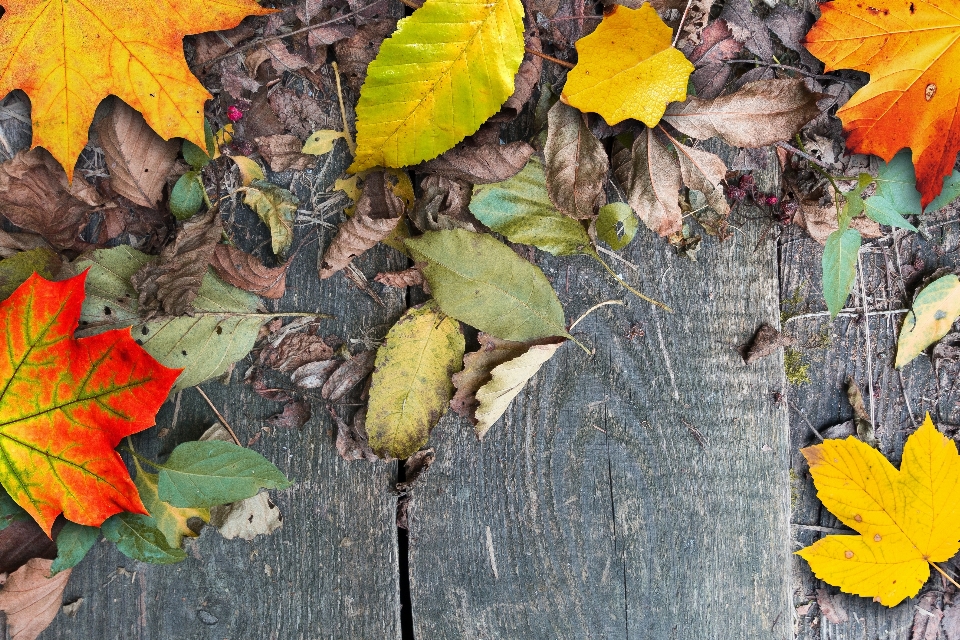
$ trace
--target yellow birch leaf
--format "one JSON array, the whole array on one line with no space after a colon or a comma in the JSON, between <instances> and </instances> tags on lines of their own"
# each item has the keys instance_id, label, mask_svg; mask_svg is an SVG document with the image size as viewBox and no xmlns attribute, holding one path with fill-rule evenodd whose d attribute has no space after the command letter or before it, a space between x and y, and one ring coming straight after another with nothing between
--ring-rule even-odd
<instances>
[{"instance_id":1,"label":"yellow birch leaf","mask_svg":"<svg viewBox=\"0 0 960 640\"><path fill-rule=\"evenodd\" d=\"M153 522L157 529L161 531L171 547L179 548L183 537L198 537L196 533L186 524L190 518L196 517L208 523L211 515L209 509L201 508L177 508L161 500L158 494L158 475L145 472L135 458L135 464L137 472L134 482L137 487L140 497L148 511Z\"/></svg>"},{"instance_id":2,"label":"yellow birch leaf","mask_svg":"<svg viewBox=\"0 0 960 640\"><path fill-rule=\"evenodd\" d=\"M272 13L252 0L162 0L154 2L134 0L4 0L0 28L0 96L21 88L32 101L33 146L44 146L72 177L74 166L87 140L89 127L98 104L109 95L115 95L142 114L149 125L163 138L182 137L206 149L203 115L204 102L213 97L192 74L184 58L183 39L186 35L233 28L246 16Z\"/></svg>"},{"instance_id":3,"label":"yellow birch leaf","mask_svg":"<svg viewBox=\"0 0 960 640\"><path fill-rule=\"evenodd\" d=\"M669 102L685 100L688 79L694 67L679 50L671 46L672 31L661 19L651 5L645 4L637 10L615 4L593 33L577 41L578 63L569 73L560 100L584 112L599 113L610 126L629 118L640 120L649 127L655 127L663 115Z\"/></svg>"},{"instance_id":4,"label":"yellow birch leaf","mask_svg":"<svg viewBox=\"0 0 960 640\"><path fill-rule=\"evenodd\" d=\"M252 159L245 156L230 156L231 160L237 165L240 175L242 186L250 186L253 181L258 180L267 180L261 167Z\"/></svg>"},{"instance_id":5,"label":"yellow birch leaf","mask_svg":"<svg viewBox=\"0 0 960 640\"><path fill-rule=\"evenodd\" d=\"M523 6L520 0L428 0L411 15L401 20L392 36L383 42L375 60L369 65L357 108L357 148L355 160L348 171L357 172L377 166L398 168L434 158L475 132L487 119L495 114L514 91L514 78L524 55Z\"/></svg>"},{"instance_id":6,"label":"yellow birch leaf","mask_svg":"<svg viewBox=\"0 0 960 640\"><path fill-rule=\"evenodd\" d=\"M875 449L851 436L844 440L826 440L821 444L803 449L820 499L830 512L861 535L830 535L796 553L807 560L816 576L848 593L878 599L880 603L891 607L917 594L929 575L931 564L948 560L960 549L960 460L955 443L937 431L928 413L922 426L906 440L900 471L895 468Z\"/></svg>"},{"instance_id":7,"label":"yellow birch leaf","mask_svg":"<svg viewBox=\"0 0 960 640\"><path fill-rule=\"evenodd\" d=\"M330 152L333 148L337 139L345 138L345 133L334 130L318 130L311 134L302 148L301 153L320 156Z\"/></svg>"},{"instance_id":8,"label":"yellow birch leaf","mask_svg":"<svg viewBox=\"0 0 960 640\"><path fill-rule=\"evenodd\" d=\"M953 324L960 316L960 278L951 274L940 278L925 287L915 299L912 310L905 318L898 340L895 366L899 368L910 362L930 345L944 337L950 330Z\"/></svg>"},{"instance_id":9,"label":"yellow birch leaf","mask_svg":"<svg viewBox=\"0 0 960 640\"><path fill-rule=\"evenodd\" d=\"M389 331L383 344L378 350L370 390L370 396L365 425L372 450L381 457L407 458L427 442L430 432L442 416L453 393L451 375L461 369L465 343L459 323L441 312L433 302L408 310Z\"/></svg>"}]
</instances>

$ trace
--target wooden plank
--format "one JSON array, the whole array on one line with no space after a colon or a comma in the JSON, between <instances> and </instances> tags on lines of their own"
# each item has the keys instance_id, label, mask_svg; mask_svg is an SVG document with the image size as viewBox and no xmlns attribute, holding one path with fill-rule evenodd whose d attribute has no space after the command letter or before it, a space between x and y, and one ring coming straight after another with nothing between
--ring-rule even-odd
<instances>
[{"instance_id":1,"label":"wooden plank","mask_svg":"<svg viewBox=\"0 0 960 640\"><path fill-rule=\"evenodd\" d=\"M845 396L846 380L852 377L862 389L869 411L871 402L881 451L898 466L904 441L929 411L941 430L955 437L960 418L960 387L957 383L957 366L947 366L936 375L926 355L904 368L902 378L892 366L903 313L883 313L904 308L917 283L903 287L902 266L917 264L928 274L940 266L957 268L960 230L955 207L928 219L930 240L898 231L896 249L890 236L870 243L861 250L862 278L869 318L841 316L832 323L826 315L813 315L825 308L820 292L820 247L796 229L788 229L781 241L782 296L786 313L801 315L785 322L785 332L797 338L803 366L808 366L809 383L790 386L788 397L795 408L791 411L791 468L793 500L792 527L793 550L805 547L834 530L846 528L816 499L816 492L799 449L819 441L811 430L821 430L850 419L853 411ZM845 594L815 578L804 560L794 556L794 604L806 612L798 618L798 639L839 640L909 637L919 598L911 598L891 609L867 599ZM838 622L830 622L815 603L817 589L822 589L845 611ZM861 311L864 307L859 278L846 308ZM934 574L920 592L943 592L945 584ZM871 373L874 393L869 393Z\"/></svg>"},{"instance_id":2,"label":"wooden plank","mask_svg":"<svg viewBox=\"0 0 960 640\"><path fill-rule=\"evenodd\" d=\"M282 640L332 638L400 638L396 499L389 490L396 478L395 464L348 463L338 456L333 443L330 417L317 393L312 419L300 430L260 431L266 418L281 411L281 404L262 399L240 381L251 359L239 362L228 386L211 380L202 387L245 444L257 434L261 437L251 446L276 464L297 484L289 490L270 493L285 518L281 530L253 541L225 540L215 531L206 528L199 539L187 542L190 558L176 566L154 566L133 561L118 553L112 544L99 544L72 574L63 601L85 599L75 618L60 615L41 638L257 638ZM402 291L384 292L385 307L380 307L338 275L321 283L316 274L316 244L303 249L289 272L287 295L271 307L275 311L327 312L337 317L322 324L322 330L346 339L379 339L401 313L406 303ZM194 388L183 391L177 411L174 402L166 402L158 417L158 425L172 430L162 441L155 428L134 438L137 449L151 457L169 453L177 442L195 439L217 418ZM245 248L263 247L267 240L263 226L249 210L237 210L233 237ZM406 267L405 258L382 246L357 261L366 274ZM318 174L301 174L295 187L307 203L306 180L321 188L332 183L349 161L342 155ZM294 247L314 230L310 226L298 227ZM318 247L325 247L335 230L323 230ZM276 378L278 384L289 387L289 379Z\"/></svg>"},{"instance_id":3,"label":"wooden plank","mask_svg":"<svg viewBox=\"0 0 960 640\"><path fill-rule=\"evenodd\" d=\"M434 433L437 460L415 492L410 509L410 583L415 634L419 638L730 638L787 638L791 632L787 568L789 503L787 413L771 393L784 385L779 355L746 367L736 351L762 323L778 324L776 247L771 237L758 243L763 225L753 221L720 246L709 240L696 263L680 257L652 234L642 233L625 255L639 266L641 289L677 309L673 315L654 310L610 282L588 258L541 260L572 319L596 302L628 296L628 307L604 306L576 328L576 337L597 350L591 357L569 343L541 371L480 444L466 423L448 415ZM643 331L643 337L629 338L632 326ZM702 446L691 430L703 435Z\"/></svg>"}]
</instances>

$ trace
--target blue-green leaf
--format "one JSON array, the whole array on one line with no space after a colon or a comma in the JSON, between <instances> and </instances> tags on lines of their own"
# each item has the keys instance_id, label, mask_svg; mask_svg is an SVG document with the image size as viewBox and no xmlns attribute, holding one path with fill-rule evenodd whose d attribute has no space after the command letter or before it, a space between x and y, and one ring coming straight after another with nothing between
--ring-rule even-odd
<instances>
[{"instance_id":1,"label":"blue-green leaf","mask_svg":"<svg viewBox=\"0 0 960 640\"><path fill-rule=\"evenodd\" d=\"M823 280L823 292L831 317L835 317L843 307L848 297L856 277L857 263L857 256L862 240L860 233L854 229L833 231L829 236L826 243L822 260Z\"/></svg>"},{"instance_id":2,"label":"blue-green leaf","mask_svg":"<svg viewBox=\"0 0 960 640\"><path fill-rule=\"evenodd\" d=\"M132 559L155 564L173 564L186 559L187 555L182 549L170 547L163 533L150 525L150 517L142 515L124 512L113 516L104 522L101 528L104 537L117 545L118 550Z\"/></svg>"},{"instance_id":3,"label":"blue-green leaf","mask_svg":"<svg viewBox=\"0 0 960 640\"><path fill-rule=\"evenodd\" d=\"M868 217L881 224L917 231L915 227L903 217L907 215L917 215L921 214L920 195L916 188L916 177L909 149L903 149L888 163L882 164L875 180L877 186L875 194L865 200L865 212Z\"/></svg>"},{"instance_id":4,"label":"blue-green leaf","mask_svg":"<svg viewBox=\"0 0 960 640\"><path fill-rule=\"evenodd\" d=\"M99 538L100 531L98 527L85 526L68 521L56 537L57 556L51 567L51 576L60 572L74 567L83 559Z\"/></svg>"}]
</instances>

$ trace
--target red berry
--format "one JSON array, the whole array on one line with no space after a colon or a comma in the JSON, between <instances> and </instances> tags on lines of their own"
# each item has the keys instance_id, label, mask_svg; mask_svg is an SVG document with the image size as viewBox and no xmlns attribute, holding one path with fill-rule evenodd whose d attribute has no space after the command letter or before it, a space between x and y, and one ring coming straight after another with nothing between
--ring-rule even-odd
<instances>
[{"instance_id":1,"label":"red berry","mask_svg":"<svg viewBox=\"0 0 960 640\"><path fill-rule=\"evenodd\" d=\"M772 195L766 197L766 204L772 206L776 205L779 201L778 197Z\"/></svg>"},{"instance_id":2,"label":"red berry","mask_svg":"<svg viewBox=\"0 0 960 640\"><path fill-rule=\"evenodd\" d=\"M227 116L230 121L234 123L242 119L243 115L242 111L236 106L230 106L227 110Z\"/></svg>"}]
</instances>

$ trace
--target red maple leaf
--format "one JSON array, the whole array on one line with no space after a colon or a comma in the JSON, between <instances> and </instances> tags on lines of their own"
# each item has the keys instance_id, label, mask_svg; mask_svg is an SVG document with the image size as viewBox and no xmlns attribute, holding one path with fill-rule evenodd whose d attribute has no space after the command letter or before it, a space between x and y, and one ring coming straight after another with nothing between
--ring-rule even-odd
<instances>
[{"instance_id":1,"label":"red maple leaf","mask_svg":"<svg viewBox=\"0 0 960 640\"><path fill-rule=\"evenodd\" d=\"M0 346L0 482L12 498L34 518L49 536L55 518L61 513L71 522L98 527L106 518L123 511L147 514L120 455L114 449L122 438L152 426L157 413L180 371L161 366L133 340L127 328L80 339L71 337L78 324L84 293L85 274L60 282L52 282L34 274L0 305L0 323L5 337Z\"/></svg>"}]
</instances>

